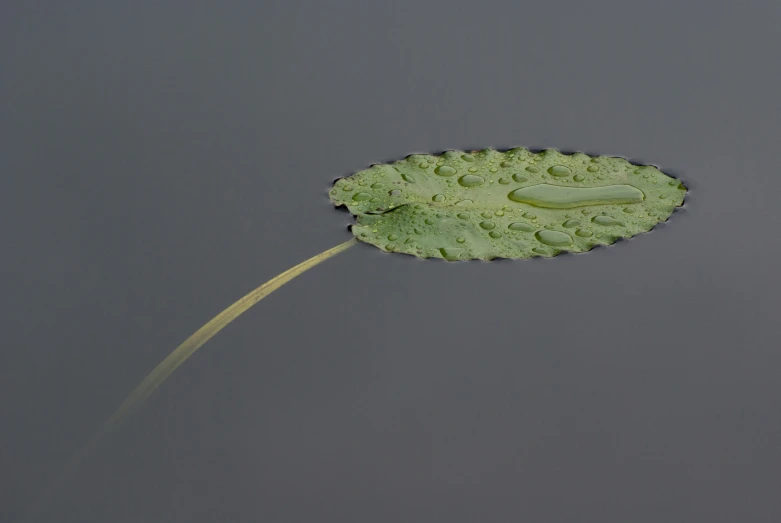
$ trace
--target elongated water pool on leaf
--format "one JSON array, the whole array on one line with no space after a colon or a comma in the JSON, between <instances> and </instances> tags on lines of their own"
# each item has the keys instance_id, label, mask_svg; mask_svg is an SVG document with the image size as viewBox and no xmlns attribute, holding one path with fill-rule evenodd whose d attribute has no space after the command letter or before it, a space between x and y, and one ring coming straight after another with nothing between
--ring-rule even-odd
<instances>
[{"instance_id":1,"label":"elongated water pool on leaf","mask_svg":"<svg viewBox=\"0 0 781 523\"><path fill-rule=\"evenodd\" d=\"M668 218L683 202L687 190L682 183L651 166L637 166L620 157L592 156L581 153L568 155L552 149L539 152L516 148L505 152L489 149L478 151L448 151L441 155L414 154L391 164L379 164L337 181L329 194L336 206L345 205L357 219L352 231L356 238L388 252L401 252L424 258L436 257L451 261L473 259L549 257L565 251L581 252L647 231Z\"/></svg>"}]
</instances>

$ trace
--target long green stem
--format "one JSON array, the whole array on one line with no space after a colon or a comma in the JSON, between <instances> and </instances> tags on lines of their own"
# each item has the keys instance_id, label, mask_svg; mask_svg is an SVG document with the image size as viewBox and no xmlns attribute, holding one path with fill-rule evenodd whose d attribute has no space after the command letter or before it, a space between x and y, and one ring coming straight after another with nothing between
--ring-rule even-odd
<instances>
[{"instance_id":1,"label":"long green stem","mask_svg":"<svg viewBox=\"0 0 781 523\"><path fill-rule=\"evenodd\" d=\"M238 300L199 329L182 343L151 372L132 392L107 422L107 429L117 426L138 409L141 405L164 380L199 348L231 322L258 302L283 285L309 269L354 245L358 241L353 238L311 258L278 275Z\"/></svg>"},{"instance_id":2,"label":"long green stem","mask_svg":"<svg viewBox=\"0 0 781 523\"><path fill-rule=\"evenodd\" d=\"M23 521L32 521L48 503L50 498L66 478L67 472L74 469L90 452L104 436L127 420L168 377L203 345L231 322L258 302L286 283L311 268L356 244L358 240L354 238L321 253L287 270L245 295L220 313L199 329L182 343L147 375L144 379L131 393L91 440L74 457L58 480L51 485L32 512L27 514Z\"/></svg>"}]
</instances>

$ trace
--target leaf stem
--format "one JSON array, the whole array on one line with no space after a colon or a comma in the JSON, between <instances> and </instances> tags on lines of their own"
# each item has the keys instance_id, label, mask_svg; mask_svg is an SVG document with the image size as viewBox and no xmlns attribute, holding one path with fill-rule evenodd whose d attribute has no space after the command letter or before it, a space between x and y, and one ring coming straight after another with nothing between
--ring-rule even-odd
<instances>
[{"instance_id":1,"label":"leaf stem","mask_svg":"<svg viewBox=\"0 0 781 523\"><path fill-rule=\"evenodd\" d=\"M131 393L107 422L107 430L118 426L138 409L154 390L199 348L231 322L258 302L286 283L311 268L353 246L358 241L354 238L321 253L287 270L245 295L220 313L199 329L183 342L151 372Z\"/></svg>"},{"instance_id":2,"label":"leaf stem","mask_svg":"<svg viewBox=\"0 0 781 523\"><path fill-rule=\"evenodd\" d=\"M204 344L235 319L254 305L280 287L311 268L356 244L357 240L353 238L323 252L281 273L247 294L218 314L184 341L146 376L88 443L71 459L65 469L40 497L35 507L23 517L21 521L35 521L48 504L55 493L65 481L68 471L72 471L106 435L126 421L163 382Z\"/></svg>"}]
</instances>

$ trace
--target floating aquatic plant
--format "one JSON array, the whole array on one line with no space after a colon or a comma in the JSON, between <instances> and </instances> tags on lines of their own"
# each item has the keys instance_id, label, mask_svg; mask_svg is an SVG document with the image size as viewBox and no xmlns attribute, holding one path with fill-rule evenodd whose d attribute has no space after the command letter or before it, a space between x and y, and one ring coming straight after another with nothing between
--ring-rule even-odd
<instances>
[{"instance_id":1,"label":"floating aquatic plant","mask_svg":"<svg viewBox=\"0 0 781 523\"><path fill-rule=\"evenodd\" d=\"M385 251L411 254L421 258L442 258L449 261L475 259L550 257L566 251L582 252L648 231L682 205L687 190L680 180L671 177L652 166L637 166L620 157L592 156L581 153L568 155L552 149L537 152L516 148L503 152L492 149L468 152L450 150L441 155L415 154L391 164L377 164L336 182L330 192L330 198L336 206L345 205L357 220L351 228L354 238L336 246L282 273L248 294L226 309L188 338L148 375L109 420L107 428L117 425L136 409L169 375L201 346L234 319L266 296L298 275L355 244L357 240L374 245Z\"/></svg>"},{"instance_id":2,"label":"floating aquatic plant","mask_svg":"<svg viewBox=\"0 0 781 523\"><path fill-rule=\"evenodd\" d=\"M293 278L360 241L373 245L387 252L404 253L423 258L440 258L450 261L477 259L549 257L565 252L582 252L648 231L682 205L687 190L682 183L652 166L637 166L620 157L590 156L581 153L563 154L553 149L537 152L516 148L503 152L492 149L477 151L448 151L440 155L414 154L390 164L378 164L337 181L330 191L330 198L336 206L345 206L357 219L351 230L354 237L278 275L234 303L185 340L138 385L90 443L77 455L74 464L104 435L131 415L172 372L213 336L250 307Z\"/></svg>"}]
</instances>

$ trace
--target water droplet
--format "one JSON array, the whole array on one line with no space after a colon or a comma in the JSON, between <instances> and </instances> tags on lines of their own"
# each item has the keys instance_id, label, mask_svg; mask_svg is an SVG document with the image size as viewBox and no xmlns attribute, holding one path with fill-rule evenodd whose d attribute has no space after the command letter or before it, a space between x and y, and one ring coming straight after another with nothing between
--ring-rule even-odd
<instances>
[{"instance_id":1,"label":"water droplet","mask_svg":"<svg viewBox=\"0 0 781 523\"><path fill-rule=\"evenodd\" d=\"M429 218L428 218L423 221L428 225L430 225L434 224L434 220Z\"/></svg>"},{"instance_id":2,"label":"water droplet","mask_svg":"<svg viewBox=\"0 0 781 523\"><path fill-rule=\"evenodd\" d=\"M457 201L455 205L458 206L463 207L471 205L474 203L473 200L469 199L464 199L464 200Z\"/></svg>"},{"instance_id":3,"label":"water droplet","mask_svg":"<svg viewBox=\"0 0 781 523\"><path fill-rule=\"evenodd\" d=\"M377 182L369 186L373 189L377 189L382 187L384 185L380 182Z\"/></svg>"},{"instance_id":4,"label":"water droplet","mask_svg":"<svg viewBox=\"0 0 781 523\"><path fill-rule=\"evenodd\" d=\"M385 247L385 249L389 251L393 251L395 249L395 245L391 244L387 244Z\"/></svg>"},{"instance_id":5,"label":"water droplet","mask_svg":"<svg viewBox=\"0 0 781 523\"><path fill-rule=\"evenodd\" d=\"M371 199L372 195L368 193L360 192L355 194L354 194L352 198L355 201L367 201Z\"/></svg>"},{"instance_id":6,"label":"water droplet","mask_svg":"<svg viewBox=\"0 0 781 523\"><path fill-rule=\"evenodd\" d=\"M531 225L526 223L520 222L515 222L508 225L508 229L515 231L528 232L533 232L536 228Z\"/></svg>"},{"instance_id":7,"label":"water droplet","mask_svg":"<svg viewBox=\"0 0 781 523\"><path fill-rule=\"evenodd\" d=\"M478 168L476 167L470 167L467 172L474 173L478 171Z\"/></svg>"},{"instance_id":8,"label":"water droplet","mask_svg":"<svg viewBox=\"0 0 781 523\"><path fill-rule=\"evenodd\" d=\"M536 215L532 213L527 212L522 215L524 218L531 219L536 219Z\"/></svg>"},{"instance_id":9,"label":"water droplet","mask_svg":"<svg viewBox=\"0 0 781 523\"><path fill-rule=\"evenodd\" d=\"M541 230L536 233L535 236L539 242L543 243L543 244L555 247L564 247L572 244L573 240L568 234L559 231L547 230Z\"/></svg>"},{"instance_id":10,"label":"water droplet","mask_svg":"<svg viewBox=\"0 0 781 523\"><path fill-rule=\"evenodd\" d=\"M457 216L459 219L463 219L464 220L469 219L469 215L466 213L458 213Z\"/></svg>"},{"instance_id":11,"label":"water droplet","mask_svg":"<svg viewBox=\"0 0 781 523\"><path fill-rule=\"evenodd\" d=\"M445 200L445 196L442 194L437 194L432 197L432 201L437 202L441 202Z\"/></svg>"},{"instance_id":12,"label":"water droplet","mask_svg":"<svg viewBox=\"0 0 781 523\"><path fill-rule=\"evenodd\" d=\"M539 171L539 169L535 166L531 165L527 167L526 168L525 170L531 173L538 173Z\"/></svg>"},{"instance_id":13,"label":"water droplet","mask_svg":"<svg viewBox=\"0 0 781 523\"><path fill-rule=\"evenodd\" d=\"M578 174L579 175L575 175L573 178L574 181L579 182L585 180L585 176Z\"/></svg>"},{"instance_id":14,"label":"water droplet","mask_svg":"<svg viewBox=\"0 0 781 523\"><path fill-rule=\"evenodd\" d=\"M495 167L491 167L490 169L489 167L489 172L494 173L495 173L499 170Z\"/></svg>"},{"instance_id":15,"label":"water droplet","mask_svg":"<svg viewBox=\"0 0 781 523\"><path fill-rule=\"evenodd\" d=\"M397 189L392 189L394 190L391 190L387 193L391 196L397 196L401 194L401 191Z\"/></svg>"},{"instance_id":16,"label":"water droplet","mask_svg":"<svg viewBox=\"0 0 781 523\"><path fill-rule=\"evenodd\" d=\"M459 243L463 243L465 242L465 238L463 237L459 237L455 240Z\"/></svg>"},{"instance_id":17,"label":"water droplet","mask_svg":"<svg viewBox=\"0 0 781 523\"><path fill-rule=\"evenodd\" d=\"M644 193L632 185L614 185L589 188L560 186L545 184L539 184L514 190L507 195L509 199L516 202L524 203L543 208L569 208L592 205L617 204L637 203L643 201Z\"/></svg>"},{"instance_id":18,"label":"water droplet","mask_svg":"<svg viewBox=\"0 0 781 523\"><path fill-rule=\"evenodd\" d=\"M506 184L504 185L511 183L511 180L503 177L498 180L500 184Z\"/></svg>"},{"instance_id":19,"label":"water droplet","mask_svg":"<svg viewBox=\"0 0 781 523\"><path fill-rule=\"evenodd\" d=\"M475 161L475 157L473 155L469 154L465 154L460 157L465 161L469 162L473 162Z\"/></svg>"},{"instance_id":20,"label":"water droplet","mask_svg":"<svg viewBox=\"0 0 781 523\"><path fill-rule=\"evenodd\" d=\"M599 166L597 165L589 165L587 169L588 172L596 172L599 170Z\"/></svg>"},{"instance_id":21,"label":"water droplet","mask_svg":"<svg viewBox=\"0 0 781 523\"><path fill-rule=\"evenodd\" d=\"M492 215L489 211L485 211L480 215L484 218L491 218L492 216Z\"/></svg>"},{"instance_id":22,"label":"water droplet","mask_svg":"<svg viewBox=\"0 0 781 523\"><path fill-rule=\"evenodd\" d=\"M565 228L569 228L578 227L581 225L581 221L572 219L564 222L563 225Z\"/></svg>"},{"instance_id":23,"label":"water droplet","mask_svg":"<svg viewBox=\"0 0 781 523\"><path fill-rule=\"evenodd\" d=\"M419 229L417 228L414 228L413 231L414 233L420 235L424 233Z\"/></svg>"},{"instance_id":24,"label":"water droplet","mask_svg":"<svg viewBox=\"0 0 781 523\"><path fill-rule=\"evenodd\" d=\"M561 165L553 165L547 170L549 174L555 177L565 177L571 175L571 169L565 166Z\"/></svg>"},{"instance_id":25,"label":"water droplet","mask_svg":"<svg viewBox=\"0 0 781 523\"><path fill-rule=\"evenodd\" d=\"M502 236L502 234L500 232L496 231L490 231L489 234L489 236L495 239L501 238Z\"/></svg>"},{"instance_id":26,"label":"water droplet","mask_svg":"<svg viewBox=\"0 0 781 523\"><path fill-rule=\"evenodd\" d=\"M455 261L459 259L461 255L464 251L464 249L458 248L440 248L439 250L442 256L446 260L451 261Z\"/></svg>"},{"instance_id":27,"label":"water droplet","mask_svg":"<svg viewBox=\"0 0 781 523\"><path fill-rule=\"evenodd\" d=\"M494 215L499 216L504 216L505 213L501 210L498 210L494 212Z\"/></svg>"},{"instance_id":28,"label":"water droplet","mask_svg":"<svg viewBox=\"0 0 781 523\"><path fill-rule=\"evenodd\" d=\"M409 183L415 183L415 179L411 175L403 173L401 173L401 176L403 180Z\"/></svg>"},{"instance_id":29,"label":"water droplet","mask_svg":"<svg viewBox=\"0 0 781 523\"><path fill-rule=\"evenodd\" d=\"M427 169L429 165L427 162L422 162L418 164L418 167L422 169Z\"/></svg>"},{"instance_id":30,"label":"water droplet","mask_svg":"<svg viewBox=\"0 0 781 523\"><path fill-rule=\"evenodd\" d=\"M591 237L593 233L591 231L584 229L578 229L575 233L577 236L582 237Z\"/></svg>"},{"instance_id":31,"label":"water droplet","mask_svg":"<svg viewBox=\"0 0 781 523\"><path fill-rule=\"evenodd\" d=\"M609 216L599 215L592 218L592 222L599 225L608 226L625 226L624 222Z\"/></svg>"},{"instance_id":32,"label":"water droplet","mask_svg":"<svg viewBox=\"0 0 781 523\"><path fill-rule=\"evenodd\" d=\"M447 177L452 176L456 174L456 169L452 167L443 165L437 167L434 171L437 175Z\"/></svg>"},{"instance_id":33,"label":"water droplet","mask_svg":"<svg viewBox=\"0 0 781 523\"><path fill-rule=\"evenodd\" d=\"M664 194L660 194L659 197L659 199L666 199L667 197L668 196Z\"/></svg>"},{"instance_id":34,"label":"water droplet","mask_svg":"<svg viewBox=\"0 0 781 523\"><path fill-rule=\"evenodd\" d=\"M464 175L457 180L459 184L465 187L475 187L483 184L485 180L483 177L475 175Z\"/></svg>"},{"instance_id":35,"label":"water droplet","mask_svg":"<svg viewBox=\"0 0 781 523\"><path fill-rule=\"evenodd\" d=\"M629 207L623 209L623 212L631 214L636 212L637 211L633 208Z\"/></svg>"},{"instance_id":36,"label":"water droplet","mask_svg":"<svg viewBox=\"0 0 781 523\"><path fill-rule=\"evenodd\" d=\"M534 248L531 250L535 253L542 255L546 254L548 252L543 248Z\"/></svg>"},{"instance_id":37,"label":"water droplet","mask_svg":"<svg viewBox=\"0 0 781 523\"><path fill-rule=\"evenodd\" d=\"M519 183L522 183L528 181L528 178L517 173L512 176L513 180Z\"/></svg>"},{"instance_id":38,"label":"water droplet","mask_svg":"<svg viewBox=\"0 0 781 523\"><path fill-rule=\"evenodd\" d=\"M395 241L398 237L398 236L394 234L390 234L387 238L391 241Z\"/></svg>"},{"instance_id":39,"label":"water droplet","mask_svg":"<svg viewBox=\"0 0 781 523\"><path fill-rule=\"evenodd\" d=\"M353 187L349 185L344 185L342 189L345 191L352 191L353 189Z\"/></svg>"},{"instance_id":40,"label":"water droplet","mask_svg":"<svg viewBox=\"0 0 781 523\"><path fill-rule=\"evenodd\" d=\"M506 161L504 161L500 163L500 166L504 168L508 168L512 166L513 165L512 162Z\"/></svg>"},{"instance_id":41,"label":"water droplet","mask_svg":"<svg viewBox=\"0 0 781 523\"><path fill-rule=\"evenodd\" d=\"M493 222L489 221L484 221L479 224L481 228L488 230L494 229L495 228L495 224Z\"/></svg>"}]
</instances>

